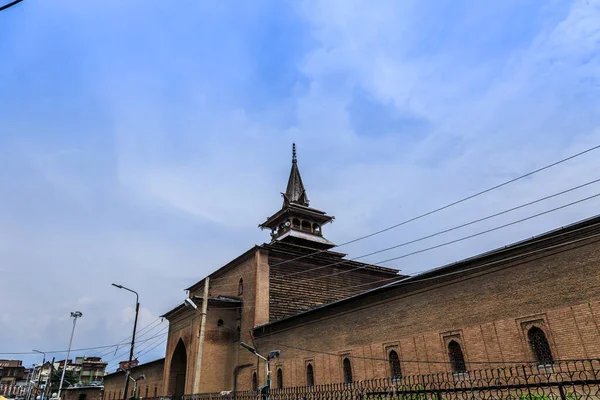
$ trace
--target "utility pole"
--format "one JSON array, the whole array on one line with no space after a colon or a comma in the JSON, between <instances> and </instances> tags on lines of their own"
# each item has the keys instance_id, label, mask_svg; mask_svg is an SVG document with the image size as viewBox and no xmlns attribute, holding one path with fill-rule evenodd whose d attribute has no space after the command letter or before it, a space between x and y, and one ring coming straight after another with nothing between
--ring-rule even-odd
<instances>
[{"instance_id":1,"label":"utility pole","mask_svg":"<svg viewBox=\"0 0 600 400\"><path fill-rule=\"evenodd\" d=\"M62 374L59 386L58 395L58 399L60 400L63 384L64 379L71 347L77 320L80 317L82 317L82 313L78 311L74 311L76 312L71 312L71 317L73 317L73 326L66 357L64 361Z\"/></svg>"},{"instance_id":2,"label":"utility pole","mask_svg":"<svg viewBox=\"0 0 600 400\"><path fill-rule=\"evenodd\" d=\"M50 369L50 373L46 381L45 386L45 391L44 389L45 394L44 399L51 397L52 382L52 378L54 370L54 367L55 357L53 357L51 362Z\"/></svg>"},{"instance_id":3,"label":"utility pole","mask_svg":"<svg viewBox=\"0 0 600 400\"><path fill-rule=\"evenodd\" d=\"M38 376L37 383L34 396L34 400L37 400L37 396L40 385L42 372L43 369L45 364L45 356L46 356L45 352L44 352L37 350L31 350L34 352L38 353L43 354L43 360L39 370Z\"/></svg>"},{"instance_id":4,"label":"utility pole","mask_svg":"<svg viewBox=\"0 0 600 400\"><path fill-rule=\"evenodd\" d=\"M32 391L33 391L33 379L35 372L36 364L33 364L32 367L33 367L31 372L29 376L29 380L28 382L26 396L26 400L30 400Z\"/></svg>"},{"instance_id":5,"label":"utility pole","mask_svg":"<svg viewBox=\"0 0 600 400\"><path fill-rule=\"evenodd\" d=\"M201 324L199 333L198 346L198 350L196 362L196 374L194 382L193 390L193 394L197 394L200 393L201 368L202 364L203 346L204 342L206 321L208 301L209 291L209 286L210 278L206 276L204 286L202 306L201 319Z\"/></svg>"},{"instance_id":6,"label":"utility pole","mask_svg":"<svg viewBox=\"0 0 600 400\"><path fill-rule=\"evenodd\" d=\"M139 296L137 292L124 286L113 283L112 285L120 289L123 289L133 293L136 295L136 302L135 317L132 338L130 349L130 353L129 358L128 367L126 371L126 378L124 392L123 396L123 400L127 400L127 395L129 384L129 378L131 367L131 363L133 359L134 347L135 343L135 339L139 309L140 304L139 303Z\"/></svg>"}]
</instances>

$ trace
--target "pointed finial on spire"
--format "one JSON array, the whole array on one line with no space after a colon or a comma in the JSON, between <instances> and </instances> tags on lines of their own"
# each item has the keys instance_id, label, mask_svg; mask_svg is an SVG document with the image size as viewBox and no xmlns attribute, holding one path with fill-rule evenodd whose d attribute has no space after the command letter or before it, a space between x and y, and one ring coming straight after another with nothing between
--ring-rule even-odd
<instances>
[{"instance_id":1,"label":"pointed finial on spire","mask_svg":"<svg viewBox=\"0 0 600 400\"><path fill-rule=\"evenodd\" d=\"M293 144L293 153L292 162L295 163L297 162L296 153L296 146L294 142Z\"/></svg>"}]
</instances>

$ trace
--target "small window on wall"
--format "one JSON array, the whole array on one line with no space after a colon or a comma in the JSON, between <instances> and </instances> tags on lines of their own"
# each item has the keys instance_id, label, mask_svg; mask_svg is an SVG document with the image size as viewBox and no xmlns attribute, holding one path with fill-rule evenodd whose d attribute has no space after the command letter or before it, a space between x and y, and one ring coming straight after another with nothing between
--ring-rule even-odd
<instances>
[{"instance_id":1,"label":"small window on wall","mask_svg":"<svg viewBox=\"0 0 600 400\"><path fill-rule=\"evenodd\" d=\"M258 387L258 383L257 376L256 372L253 372L252 375L251 389L252 391L256 391Z\"/></svg>"},{"instance_id":2,"label":"small window on wall","mask_svg":"<svg viewBox=\"0 0 600 400\"><path fill-rule=\"evenodd\" d=\"M314 223L313 226L313 232L318 234L319 232L320 234L320 225L316 223Z\"/></svg>"},{"instance_id":3,"label":"small window on wall","mask_svg":"<svg viewBox=\"0 0 600 400\"><path fill-rule=\"evenodd\" d=\"M219 319L217 323L218 328L219 327L223 327L224 325L224 321L221 319Z\"/></svg>"},{"instance_id":4,"label":"small window on wall","mask_svg":"<svg viewBox=\"0 0 600 400\"><path fill-rule=\"evenodd\" d=\"M391 350L388 357L389 362L391 377L394 379L400 379L402 376L400 362L397 352L395 350Z\"/></svg>"},{"instance_id":5,"label":"small window on wall","mask_svg":"<svg viewBox=\"0 0 600 400\"><path fill-rule=\"evenodd\" d=\"M349 358L345 357L343 360L343 371L344 383L348 384L353 382L353 378L351 362L350 362Z\"/></svg>"},{"instance_id":6,"label":"small window on wall","mask_svg":"<svg viewBox=\"0 0 600 400\"><path fill-rule=\"evenodd\" d=\"M282 389L283 387L283 375L282 370L283 369L279 368L277 370L277 387L278 389Z\"/></svg>"},{"instance_id":7,"label":"small window on wall","mask_svg":"<svg viewBox=\"0 0 600 400\"><path fill-rule=\"evenodd\" d=\"M306 368L306 383L308 387L310 387L314 386L314 370L312 364L308 364Z\"/></svg>"},{"instance_id":8,"label":"small window on wall","mask_svg":"<svg viewBox=\"0 0 600 400\"><path fill-rule=\"evenodd\" d=\"M242 295L243 294L244 286L243 288L244 281L243 283L243 278L240 278L238 288L238 295Z\"/></svg>"},{"instance_id":9,"label":"small window on wall","mask_svg":"<svg viewBox=\"0 0 600 400\"><path fill-rule=\"evenodd\" d=\"M532 351L536 361L540 365L549 365L554 363L553 357L549 343L543 330L537 327L533 327L528 330L527 335L530 347Z\"/></svg>"},{"instance_id":10,"label":"small window on wall","mask_svg":"<svg viewBox=\"0 0 600 400\"><path fill-rule=\"evenodd\" d=\"M299 219L295 218L292 221L292 226L295 228L300 228L301 224Z\"/></svg>"},{"instance_id":11,"label":"small window on wall","mask_svg":"<svg viewBox=\"0 0 600 400\"><path fill-rule=\"evenodd\" d=\"M158 393L157 386L155 386L154 389L154 398L155 398L159 397L157 395Z\"/></svg>"},{"instance_id":12,"label":"small window on wall","mask_svg":"<svg viewBox=\"0 0 600 400\"><path fill-rule=\"evenodd\" d=\"M462 349L459 343L453 340L448 343L448 353L450 362L452 367L452 371L455 373L462 373L466 372L466 366Z\"/></svg>"}]
</instances>

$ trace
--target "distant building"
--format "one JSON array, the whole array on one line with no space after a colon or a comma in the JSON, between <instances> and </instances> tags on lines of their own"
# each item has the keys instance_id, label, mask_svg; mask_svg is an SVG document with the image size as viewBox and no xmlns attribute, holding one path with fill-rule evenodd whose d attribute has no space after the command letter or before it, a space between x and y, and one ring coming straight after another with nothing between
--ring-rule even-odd
<instances>
[{"instance_id":1,"label":"distant building","mask_svg":"<svg viewBox=\"0 0 600 400\"><path fill-rule=\"evenodd\" d=\"M80 366L80 383L86 385L98 382L102 382L105 373L107 362L102 361L101 357L77 357L75 363L76 365Z\"/></svg>"},{"instance_id":2,"label":"distant building","mask_svg":"<svg viewBox=\"0 0 600 400\"><path fill-rule=\"evenodd\" d=\"M41 388L45 388L45 386L49 380L53 369L53 365L50 361L46 361L44 365L41 368L41 373L38 369L37 373L39 374L39 376L37 375L33 378L36 380L37 385Z\"/></svg>"},{"instance_id":3,"label":"distant building","mask_svg":"<svg viewBox=\"0 0 600 400\"><path fill-rule=\"evenodd\" d=\"M78 374L81 370L81 365L76 364L70 359L66 360L62 359L64 360L59 360L54 363L54 369L59 370L57 369L62 369L65 365L66 363L66 370Z\"/></svg>"},{"instance_id":4,"label":"distant building","mask_svg":"<svg viewBox=\"0 0 600 400\"><path fill-rule=\"evenodd\" d=\"M25 375L26 369L22 364L22 360L0 360L0 384L9 385L14 385L19 381L23 380Z\"/></svg>"},{"instance_id":5,"label":"distant building","mask_svg":"<svg viewBox=\"0 0 600 400\"><path fill-rule=\"evenodd\" d=\"M101 383L108 363L103 361L101 357L87 357L76 357L75 361L70 360L60 360L54 363L54 370L62 369L66 362L66 370L74 373L79 378L77 383L87 385L95 383ZM47 376L50 376L50 371L46 371Z\"/></svg>"}]
</instances>

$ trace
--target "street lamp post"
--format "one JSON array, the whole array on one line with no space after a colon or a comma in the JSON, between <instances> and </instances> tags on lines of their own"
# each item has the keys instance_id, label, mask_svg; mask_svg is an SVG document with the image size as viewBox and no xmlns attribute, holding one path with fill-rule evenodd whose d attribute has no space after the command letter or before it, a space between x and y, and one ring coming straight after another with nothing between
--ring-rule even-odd
<instances>
[{"instance_id":1,"label":"street lamp post","mask_svg":"<svg viewBox=\"0 0 600 400\"><path fill-rule=\"evenodd\" d=\"M37 400L37 395L40 385L42 375L42 371L45 365L45 352L37 350L31 350L34 352L38 353L43 354L43 359L39 372L37 382L36 389L34 397L34 400ZM43 400L43 391L42 393L42 400Z\"/></svg>"},{"instance_id":2,"label":"street lamp post","mask_svg":"<svg viewBox=\"0 0 600 400\"><path fill-rule=\"evenodd\" d=\"M133 293L136 295L136 300L135 317L132 338L130 349L129 361L127 370L126 375L126 379L124 391L123 400L127 400L127 396L129 383L129 375L133 358L135 339L137 324L139 309L139 297L137 292L133 290L118 284L112 283L112 285L120 289L123 289Z\"/></svg>"},{"instance_id":3,"label":"street lamp post","mask_svg":"<svg viewBox=\"0 0 600 400\"><path fill-rule=\"evenodd\" d=\"M25 396L27 400L30 400L31 396L31 394L33 391L33 382L35 370L37 366L37 364L32 364L33 369L30 374L29 377L27 384L26 396Z\"/></svg>"},{"instance_id":4,"label":"street lamp post","mask_svg":"<svg viewBox=\"0 0 600 400\"><path fill-rule=\"evenodd\" d=\"M274 350L268 353L267 357L260 355L255 348L244 342L240 342L240 345L261 359L265 361L266 365L267 377L266 385L267 389L267 394L266 399L269 399L271 387L271 382L270 359L277 358L281 355L279 350Z\"/></svg>"},{"instance_id":5,"label":"street lamp post","mask_svg":"<svg viewBox=\"0 0 600 400\"><path fill-rule=\"evenodd\" d=\"M137 396L137 382L140 380L145 380L146 378L147 377L143 374L136 378L138 379L131 377L133 376L129 375L129 379L130 379L134 382L134 386L133 393L132 397L136 398Z\"/></svg>"},{"instance_id":6,"label":"street lamp post","mask_svg":"<svg viewBox=\"0 0 600 400\"><path fill-rule=\"evenodd\" d=\"M82 313L78 311L74 311L76 312L71 312L70 316L73 318L73 326L66 357L64 361L62 374L59 386L59 389L57 397L60 399L66 370L70 353L71 346L73 338L76 325L76 322L78 318L82 317Z\"/></svg>"}]
</instances>

